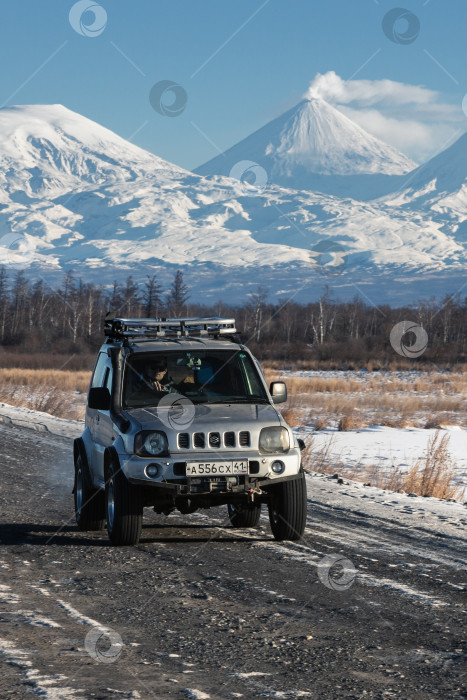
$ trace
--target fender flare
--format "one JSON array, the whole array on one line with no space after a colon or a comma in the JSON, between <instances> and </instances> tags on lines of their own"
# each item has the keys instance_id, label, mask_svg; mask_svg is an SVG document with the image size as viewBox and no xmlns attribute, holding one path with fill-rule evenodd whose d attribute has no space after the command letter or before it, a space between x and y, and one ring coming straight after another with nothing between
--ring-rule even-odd
<instances>
[{"instance_id":1,"label":"fender flare","mask_svg":"<svg viewBox=\"0 0 467 700\"><path fill-rule=\"evenodd\" d=\"M74 463L76 466L76 461L78 456L80 456L82 461L83 469L83 474L86 484L90 488L94 488L90 474L88 460L85 446L83 440L80 438L76 438L73 443ZM73 487L73 493L75 488Z\"/></svg>"},{"instance_id":2,"label":"fender flare","mask_svg":"<svg viewBox=\"0 0 467 700\"><path fill-rule=\"evenodd\" d=\"M105 479L105 472L108 465L111 461L115 462L120 469L120 462L118 454L116 449L112 446L106 448L104 452L104 481Z\"/></svg>"}]
</instances>

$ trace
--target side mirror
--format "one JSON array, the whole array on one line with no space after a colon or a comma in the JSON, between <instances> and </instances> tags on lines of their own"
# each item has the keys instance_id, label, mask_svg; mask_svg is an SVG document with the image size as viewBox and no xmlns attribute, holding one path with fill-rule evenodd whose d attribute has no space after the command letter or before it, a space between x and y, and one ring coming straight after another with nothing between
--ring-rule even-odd
<instances>
[{"instance_id":1,"label":"side mirror","mask_svg":"<svg viewBox=\"0 0 467 700\"><path fill-rule=\"evenodd\" d=\"M96 387L90 389L88 397L88 407L92 409L106 411L110 409L110 405L111 397L108 388L104 387Z\"/></svg>"},{"instance_id":2,"label":"side mirror","mask_svg":"<svg viewBox=\"0 0 467 700\"><path fill-rule=\"evenodd\" d=\"M306 444L303 439L299 438L297 438L297 442L300 450L301 451L305 450L306 446Z\"/></svg>"},{"instance_id":3,"label":"side mirror","mask_svg":"<svg viewBox=\"0 0 467 700\"><path fill-rule=\"evenodd\" d=\"M270 393L272 397L274 404L282 403L287 401L287 388L285 382L273 382L270 386Z\"/></svg>"}]
</instances>

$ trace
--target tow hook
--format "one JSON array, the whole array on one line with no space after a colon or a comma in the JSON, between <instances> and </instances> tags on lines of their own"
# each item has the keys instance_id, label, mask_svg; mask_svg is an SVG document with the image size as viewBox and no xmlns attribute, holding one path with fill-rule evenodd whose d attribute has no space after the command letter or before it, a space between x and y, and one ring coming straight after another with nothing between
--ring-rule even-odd
<instances>
[{"instance_id":1,"label":"tow hook","mask_svg":"<svg viewBox=\"0 0 467 700\"><path fill-rule=\"evenodd\" d=\"M259 488L250 488L247 494L248 502L250 503L254 503L255 497L255 495L261 495L262 493L261 489Z\"/></svg>"}]
</instances>

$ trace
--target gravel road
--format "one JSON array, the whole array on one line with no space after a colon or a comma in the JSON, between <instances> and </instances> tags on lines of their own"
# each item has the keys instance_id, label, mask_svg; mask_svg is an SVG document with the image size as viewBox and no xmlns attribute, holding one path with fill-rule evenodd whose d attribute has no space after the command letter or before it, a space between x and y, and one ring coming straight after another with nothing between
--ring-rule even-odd
<instances>
[{"instance_id":1,"label":"gravel road","mask_svg":"<svg viewBox=\"0 0 467 700\"><path fill-rule=\"evenodd\" d=\"M267 697L278 698L402 698L406 699L465 698L465 654L465 519L450 523L448 516L438 516L439 529L405 505L404 518L393 518L389 507L375 517L364 508L365 501L332 480L308 476L309 518L305 539L300 543L275 543L265 516L258 530L234 530L228 525L225 508L188 515L157 516L147 508L141 545L119 549L110 546L106 533L80 533L73 519L71 439L0 423L0 663L0 699L9 698L189 698Z\"/></svg>"}]
</instances>

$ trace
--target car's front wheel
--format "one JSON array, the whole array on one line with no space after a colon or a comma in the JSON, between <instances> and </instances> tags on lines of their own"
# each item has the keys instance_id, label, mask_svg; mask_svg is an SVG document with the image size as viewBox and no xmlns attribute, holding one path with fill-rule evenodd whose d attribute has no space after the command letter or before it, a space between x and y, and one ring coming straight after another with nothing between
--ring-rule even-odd
<instances>
[{"instance_id":1,"label":"car's front wheel","mask_svg":"<svg viewBox=\"0 0 467 700\"><path fill-rule=\"evenodd\" d=\"M259 523L261 511L261 504L254 504L239 504L241 505L228 504L228 511L230 522L234 528L250 528L257 527Z\"/></svg>"},{"instance_id":2,"label":"car's front wheel","mask_svg":"<svg viewBox=\"0 0 467 700\"><path fill-rule=\"evenodd\" d=\"M140 489L128 482L118 463L110 461L106 468L105 475L105 506L107 521L107 528L109 536L113 544L118 546L138 544L142 529L143 505Z\"/></svg>"},{"instance_id":3,"label":"car's front wheel","mask_svg":"<svg viewBox=\"0 0 467 700\"><path fill-rule=\"evenodd\" d=\"M269 496L269 517L272 532L276 540L284 540L295 541L302 538L305 528L306 522L307 500L305 474L301 471L298 479L283 482L273 487Z\"/></svg>"},{"instance_id":4,"label":"car's front wheel","mask_svg":"<svg viewBox=\"0 0 467 700\"><path fill-rule=\"evenodd\" d=\"M84 464L81 455L77 455L75 461L75 478L73 491L74 495L75 518L79 529L83 531L94 531L103 530L105 523L105 514L104 495L102 491L94 489L90 486Z\"/></svg>"}]
</instances>

